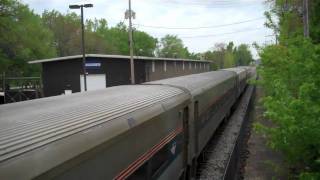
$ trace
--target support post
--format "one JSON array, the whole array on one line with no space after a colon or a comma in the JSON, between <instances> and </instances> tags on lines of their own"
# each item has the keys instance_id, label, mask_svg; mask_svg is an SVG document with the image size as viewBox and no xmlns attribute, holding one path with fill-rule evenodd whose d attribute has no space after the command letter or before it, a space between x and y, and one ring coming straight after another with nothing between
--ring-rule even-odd
<instances>
[{"instance_id":1,"label":"support post","mask_svg":"<svg viewBox=\"0 0 320 180\"><path fill-rule=\"evenodd\" d=\"M86 65L85 67L86 63L85 50L85 44L84 40L85 42L84 37L85 39L84 30L84 25L83 10L83 6L81 6L81 20L82 36L82 66L83 70L84 84L84 90L87 91L87 85L86 70Z\"/></svg>"}]
</instances>

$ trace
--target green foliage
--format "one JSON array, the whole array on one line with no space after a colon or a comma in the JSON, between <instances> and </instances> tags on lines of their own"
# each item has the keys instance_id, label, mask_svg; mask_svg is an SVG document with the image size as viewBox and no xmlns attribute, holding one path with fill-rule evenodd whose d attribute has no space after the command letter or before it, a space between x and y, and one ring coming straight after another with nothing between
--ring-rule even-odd
<instances>
[{"instance_id":1,"label":"green foliage","mask_svg":"<svg viewBox=\"0 0 320 180\"><path fill-rule=\"evenodd\" d=\"M110 28L110 30L105 30L105 32L103 35L103 36L106 40L108 42L114 46L113 52L110 53L118 54L129 55L129 41L127 28L125 24L121 23L120 23L115 27Z\"/></svg>"},{"instance_id":2,"label":"green foliage","mask_svg":"<svg viewBox=\"0 0 320 180\"><path fill-rule=\"evenodd\" d=\"M223 67L226 68L230 68L235 66L234 60L234 56L232 52L229 52L227 51L224 56L224 60L223 63L224 61Z\"/></svg>"},{"instance_id":3,"label":"green foliage","mask_svg":"<svg viewBox=\"0 0 320 180\"><path fill-rule=\"evenodd\" d=\"M270 136L270 146L275 149L282 151L285 155L289 163L296 167L299 167L301 172L320 172L320 129L315 127L320 127L320 60L320 45L314 45L308 40L298 37L287 40L287 46L279 45L274 45L264 48L261 54L261 65L259 68L259 72L262 78L259 83L263 86L267 94L263 101L266 108L265 116L275 122L277 127L263 130Z\"/></svg>"},{"instance_id":4,"label":"green foliage","mask_svg":"<svg viewBox=\"0 0 320 180\"><path fill-rule=\"evenodd\" d=\"M233 42L229 42L229 43L226 48L226 51L224 55L224 62L223 60L224 64L223 67L226 68L230 68L235 66L235 59L234 50L235 50Z\"/></svg>"},{"instance_id":5,"label":"green foliage","mask_svg":"<svg viewBox=\"0 0 320 180\"><path fill-rule=\"evenodd\" d=\"M75 13L62 14L55 10L43 12L41 17L35 14L28 7L17 0L0 0L0 72L6 71L9 74L13 74L16 76L24 76L39 75L41 67L27 64L28 60L40 59L58 56L67 56L81 54L81 28L80 17ZM197 53L190 53L188 49L183 43L181 39L174 35L167 35L158 42L158 40L145 32L134 29L133 33L134 49L134 55L143 56L153 56L192 59L208 59L213 61L213 69L232 67L236 65L247 65L252 59L248 46L241 44L237 49L231 41L227 47L223 44L217 44L213 51L209 51L203 54ZM113 27L109 27L106 19L94 19L85 21L85 49L87 54L114 54L129 55L129 50L128 27L122 22Z\"/></svg>"},{"instance_id":6,"label":"green foliage","mask_svg":"<svg viewBox=\"0 0 320 180\"><path fill-rule=\"evenodd\" d=\"M154 38L148 34L144 32L140 31L134 31L133 35L134 47L135 54L141 56L148 56L152 57L155 56L155 50L157 46L157 39Z\"/></svg>"},{"instance_id":7,"label":"green foliage","mask_svg":"<svg viewBox=\"0 0 320 180\"><path fill-rule=\"evenodd\" d=\"M274 30L279 39L279 44L267 46L261 50L261 64L259 71L262 78L257 82L263 86L267 96L264 99L265 113L266 117L275 122L276 128L268 128L261 126L257 126L258 129L270 137L269 142L270 146L275 149L283 152L289 163L295 170L293 173L298 174L297 178L302 179L320 179L320 128L320 60L320 24L319 20L320 16L320 1L310 0L309 12L310 22L310 39L303 38L302 5L302 0L275 0L271 2L272 7L270 11L266 13L267 21L266 25ZM277 24L273 19L274 15L279 19Z\"/></svg>"},{"instance_id":8,"label":"green foliage","mask_svg":"<svg viewBox=\"0 0 320 180\"><path fill-rule=\"evenodd\" d=\"M81 38L80 40L81 33L80 18L74 13L68 14L65 16L58 12L53 10L54 11L48 12L49 11L44 11L42 15L42 20L46 27L49 28L54 35L54 44L58 53L58 56L62 56L78 54L82 51L80 51L81 45Z\"/></svg>"},{"instance_id":9,"label":"green foliage","mask_svg":"<svg viewBox=\"0 0 320 180\"><path fill-rule=\"evenodd\" d=\"M310 16L310 34L311 38L314 43L320 43L320 25L319 21L320 13L319 8L320 10L320 1L314 0L310 2L310 10L311 12L309 18Z\"/></svg>"},{"instance_id":10,"label":"green foliage","mask_svg":"<svg viewBox=\"0 0 320 180\"><path fill-rule=\"evenodd\" d=\"M235 47L234 54L234 60L236 65L238 66L242 66L249 65L253 60L252 55L249 49L249 46L245 44L240 44L236 49Z\"/></svg>"},{"instance_id":11,"label":"green foliage","mask_svg":"<svg viewBox=\"0 0 320 180\"><path fill-rule=\"evenodd\" d=\"M48 57L52 57L56 55L56 53L53 47L52 34L48 29L43 26L40 16L34 14L27 6L22 4L18 1L14 0L2 0L0 3L0 68L0 72L6 71L14 75L38 75L40 70L38 66L29 66L27 63L28 60L44 58Z\"/></svg>"},{"instance_id":12,"label":"green foliage","mask_svg":"<svg viewBox=\"0 0 320 180\"><path fill-rule=\"evenodd\" d=\"M212 65L212 69L217 70L215 69L229 68L237 66L249 65L253 60L253 58L250 50L248 45L244 44L241 44L237 47L234 46L233 42L229 42L227 46L223 43L216 43L212 51L208 51L204 53L205 59L213 61Z\"/></svg>"},{"instance_id":13,"label":"green foliage","mask_svg":"<svg viewBox=\"0 0 320 180\"><path fill-rule=\"evenodd\" d=\"M318 172L314 173L304 173L300 174L299 179L304 180L319 180L320 178L320 173Z\"/></svg>"},{"instance_id":14,"label":"green foliage","mask_svg":"<svg viewBox=\"0 0 320 180\"><path fill-rule=\"evenodd\" d=\"M190 53L189 52L187 48L188 47L185 47L181 39L174 35L166 35L165 37L161 38L159 47L158 48L157 52L158 56L162 57L181 58L189 58Z\"/></svg>"},{"instance_id":15,"label":"green foliage","mask_svg":"<svg viewBox=\"0 0 320 180\"><path fill-rule=\"evenodd\" d=\"M217 43L213 48L213 50L211 51L207 51L205 54L205 59L213 61L212 65L214 70L218 69L222 69L224 64L224 60L226 51L225 44L223 43Z\"/></svg>"},{"instance_id":16,"label":"green foliage","mask_svg":"<svg viewBox=\"0 0 320 180\"><path fill-rule=\"evenodd\" d=\"M115 54L129 55L128 36L128 29L124 23L119 23L114 27L108 28L107 20L103 19L95 19L93 20L87 20L85 24L85 43L86 53ZM81 30L80 17L73 13L69 13L64 15L54 10L50 12L46 11L42 14L42 19L49 29L54 33L54 37L57 50L60 56L66 56L70 55L81 54ZM154 56L154 52L156 47L157 40L146 33L137 30L133 32L134 48L136 56L137 55Z\"/></svg>"}]
</instances>

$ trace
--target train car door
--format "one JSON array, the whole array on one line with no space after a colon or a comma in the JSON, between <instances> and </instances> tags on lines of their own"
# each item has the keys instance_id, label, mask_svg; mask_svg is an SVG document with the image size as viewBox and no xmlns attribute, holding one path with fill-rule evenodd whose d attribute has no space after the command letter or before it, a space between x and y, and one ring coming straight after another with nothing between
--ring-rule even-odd
<instances>
[{"instance_id":1,"label":"train car door","mask_svg":"<svg viewBox=\"0 0 320 180\"><path fill-rule=\"evenodd\" d=\"M195 146L194 144L195 148L195 152L198 153L198 137L199 121L199 103L200 102L196 101L194 103L194 133L195 131L194 135L195 139L194 138Z\"/></svg>"},{"instance_id":2,"label":"train car door","mask_svg":"<svg viewBox=\"0 0 320 180\"><path fill-rule=\"evenodd\" d=\"M182 121L183 119L183 134L184 138L183 149L183 164L185 169L186 171L187 170L188 160L189 148L188 150L189 144L189 123L188 125L189 119L189 111L188 107L185 107L183 110ZM185 171L184 176L185 176L187 172Z\"/></svg>"}]
</instances>

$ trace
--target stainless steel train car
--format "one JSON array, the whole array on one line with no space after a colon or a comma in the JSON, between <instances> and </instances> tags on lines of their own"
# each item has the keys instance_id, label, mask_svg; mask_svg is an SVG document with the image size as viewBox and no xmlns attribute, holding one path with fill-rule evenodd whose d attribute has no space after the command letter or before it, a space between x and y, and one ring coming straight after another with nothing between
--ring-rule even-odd
<instances>
[{"instance_id":1,"label":"stainless steel train car","mask_svg":"<svg viewBox=\"0 0 320 180\"><path fill-rule=\"evenodd\" d=\"M232 71L218 71L185 76L138 85L117 86L101 90L62 96L45 98L0 106L0 179L131 179L168 179L189 178L195 173L196 159L223 119L227 115L238 96L239 77L236 70Z\"/></svg>"},{"instance_id":2,"label":"stainless steel train car","mask_svg":"<svg viewBox=\"0 0 320 180\"><path fill-rule=\"evenodd\" d=\"M224 69L222 70L234 72L237 74L237 84L238 82L237 86L238 95L239 97L242 91L243 93L244 88L246 87L247 81L247 77L251 76L248 73L248 70L244 67L242 68L240 67L236 68L232 68ZM249 70L249 67L248 68Z\"/></svg>"}]
</instances>

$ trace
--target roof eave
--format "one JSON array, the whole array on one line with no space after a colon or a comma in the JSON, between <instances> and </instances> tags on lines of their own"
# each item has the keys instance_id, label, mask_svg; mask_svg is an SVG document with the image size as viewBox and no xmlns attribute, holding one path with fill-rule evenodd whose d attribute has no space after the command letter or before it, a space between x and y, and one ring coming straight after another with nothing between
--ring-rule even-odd
<instances>
[{"instance_id":1,"label":"roof eave","mask_svg":"<svg viewBox=\"0 0 320 180\"><path fill-rule=\"evenodd\" d=\"M171 58L164 58L154 57L138 56L134 56L134 59L149 60L158 60L175 61L179 61L198 62L202 62L211 63L210 61L202 60L181 59ZM61 61L68 60L78 59L82 57L82 55L72 55L74 56L69 56L61 57L46 59L30 61L27 63L31 64L35 64L49 62ZM86 54L86 57L92 57L105 58L109 58L126 59L130 59L130 56L122 55L113 55L95 54Z\"/></svg>"}]
</instances>

